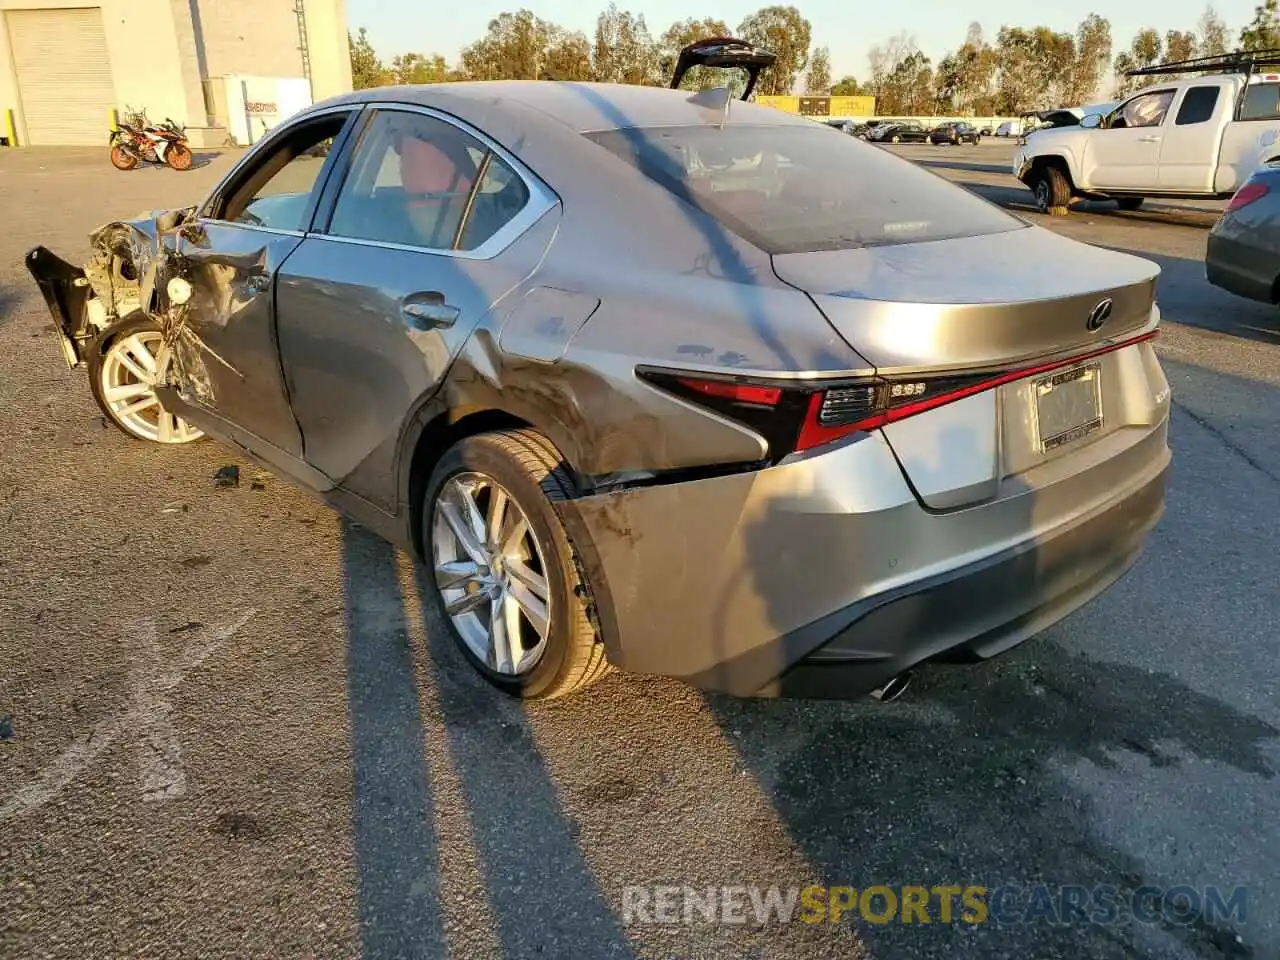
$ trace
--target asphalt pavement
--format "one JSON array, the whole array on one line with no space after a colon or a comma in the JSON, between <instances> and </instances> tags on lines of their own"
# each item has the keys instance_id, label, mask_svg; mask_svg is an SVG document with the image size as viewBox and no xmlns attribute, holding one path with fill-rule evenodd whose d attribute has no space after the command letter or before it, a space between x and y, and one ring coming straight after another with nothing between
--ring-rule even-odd
<instances>
[{"instance_id":1,"label":"asphalt pavement","mask_svg":"<svg viewBox=\"0 0 1280 960\"><path fill-rule=\"evenodd\" d=\"M193 171L113 171L103 150L0 150L0 941L0 957L545 957L1267 958L1280 956L1280 581L1274 569L1280 522L1280 315L1210 287L1202 275L1206 233L1222 204L1156 204L1133 214L1090 203L1059 219L1038 216L1008 171L1011 144L989 141L976 146L893 149L1057 232L1157 261L1165 326L1157 345L1174 391L1174 464L1165 516L1136 568L1103 597L1009 654L981 666L928 668L896 703L748 701L705 695L674 682L617 674L567 702L526 707L497 696L471 675L424 604L421 576L408 557L210 441L170 450L131 441L103 424L81 372L66 371L21 256L37 241L74 260L88 254L87 231L105 220L197 200L235 156L201 155ZM1005 909L985 922L870 922L855 909L838 924L666 922L628 910L629 887L749 887L903 887L1004 889ZM1146 908L1084 918L1063 909L1063 887ZM1179 912L1175 888L1231 909ZM238 485L217 485L216 471L238 465Z\"/></svg>"}]
</instances>

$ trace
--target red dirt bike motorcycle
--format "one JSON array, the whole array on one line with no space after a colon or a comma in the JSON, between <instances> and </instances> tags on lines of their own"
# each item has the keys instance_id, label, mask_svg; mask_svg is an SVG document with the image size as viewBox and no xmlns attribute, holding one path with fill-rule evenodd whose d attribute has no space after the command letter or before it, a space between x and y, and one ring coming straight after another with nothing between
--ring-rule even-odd
<instances>
[{"instance_id":1,"label":"red dirt bike motorcycle","mask_svg":"<svg viewBox=\"0 0 1280 960\"><path fill-rule=\"evenodd\" d=\"M180 171L189 169L192 165L193 155L187 143L185 129L167 117L163 124L156 126L147 125L144 119L133 123L121 122L118 129L112 131L110 136L111 162L118 170L131 170L141 162L163 164Z\"/></svg>"}]
</instances>

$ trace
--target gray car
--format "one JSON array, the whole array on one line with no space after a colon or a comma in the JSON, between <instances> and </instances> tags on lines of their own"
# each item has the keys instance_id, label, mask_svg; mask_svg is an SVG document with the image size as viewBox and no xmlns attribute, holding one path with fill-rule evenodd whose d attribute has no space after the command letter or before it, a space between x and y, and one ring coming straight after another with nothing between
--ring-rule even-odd
<instances>
[{"instance_id":1,"label":"gray car","mask_svg":"<svg viewBox=\"0 0 1280 960\"><path fill-rule=\"evenodd\" d=\"M1269 304L1280 302L1280 161L1271 161L1260 168L1239 188L1209 234L1206 252L1206 275L1211 283L1242 297Z\"/></svg>"},{"instance_id":2,"label":"gray car","mask_svg":"<svg viewBox=\"0 0 1280 960\"><path fill-rule=\"evenodd\" d=\"M556 82L488 82L365 90L308 108L253 147L199 206L108 225L93 235L95 256L80 268L37 246L27 260L54 314L68 362L88 367L95 396L115 423L137 438L183 443L209 434L421 556L434 572L438 609L473 666L501 690L530 698L566 695L617 667L740 695L850 696L891 690L919 662L989 657L1037 633L1104 590L1132 564L1163 509L1170 391L1150 342L1159 324L1153 263L1068 240L1034 226L904 160L797 116L710 93Z\"/></svg>"}]
</instances>

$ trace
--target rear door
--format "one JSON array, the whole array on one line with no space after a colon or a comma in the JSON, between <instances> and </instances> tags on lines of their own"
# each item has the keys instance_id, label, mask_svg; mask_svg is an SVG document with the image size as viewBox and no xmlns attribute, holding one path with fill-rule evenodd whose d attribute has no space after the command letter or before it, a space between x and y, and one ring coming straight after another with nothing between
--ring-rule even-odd
<instances>
[{"instance_id":1,"label":"rear door","mask_svg":"<svg viewBox=\"0 0 1280 960\"><path fill-rule=\"evenodd\" d=\"M1222 134L1230 120L1233 107L1230 87L1210 79L1183 89L1173 105L1171 123L1166 124L1160 150L1158 186L1163 191L1212 192Z\"/></svg>"},{"instance_id":2,"label":"rear door","mask_svg":"<svg viewBox=\"0 0 1280 960\"><path fill-rule=\"evenodd\" d=\"M1175 91L1172 87L1140 93L1129 99L1110 115L1107 126L1091 130L1088 142L1088 185L1100 189L1148 190L1157 188L1161 144Z\"/></svg>"},{"instance_id":3,"label":"rear door","mask_svg":"<svg viewBox=\"0 0 1280 960\"><path fill-rule=\"evenodd\" d=\"M244 446L269 463L288 470L290 460L301 456L301 438L282 380L274 317L277 274L282 263L299 247L331 164L330 147L344 135L358 110L350 107L331 110L288 126L257 148L218 188L197 217L182 226L173 238L168 273L187 279L192 289L186 303L171 305L171 314L178 318L172 381L177 386L182 415L210 433Z\"/></svg>"},{"instance_id":4,"label":"rear door","mask_svg":"<svg viewBox=\"0 0 1280 960\"><path fill-rule=\"evenodd\" d=\"M279 277L277 321L283 367L308 463L345 488L386 509L394 509L393 467L401 432L412 412L436 390L463 343L490 309L536 269L554 233L559 200L511 154L482 134L430 109L386 104L372 106L361 132L326 191L314 229L290 257Z\"/></svg>"}]
</instances>

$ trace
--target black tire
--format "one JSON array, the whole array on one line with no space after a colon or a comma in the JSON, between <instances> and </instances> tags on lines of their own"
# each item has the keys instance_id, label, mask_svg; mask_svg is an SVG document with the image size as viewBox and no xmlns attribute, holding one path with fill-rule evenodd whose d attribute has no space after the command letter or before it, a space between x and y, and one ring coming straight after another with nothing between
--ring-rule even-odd
<instances>
[{"instance_id":1,"label":"black tire","mask_svg":"<svg viewBox=\"0 0 1280 960\"><path fill-rule=\"evenodd\" d=\"M165 152L165 163L171 168L178 171L184 171L191 168L193 161L193 155L190 149L184 144L174 143Z\"/></svg>"},{"instance_id":2,"label":"black tire","mask_svg":"<svg viewBox=\"0 0 1280 960\"><path fill-rule=\"evenodd\" d=\"M1043 213L1059 215L1065 214L1071 199L1071 187L1064 173L1056 166L1044 165L1039 168L1031 180L1031 184L1037 207Z\"/></svg>"},{"instance_id":3,"label":"black tire","mask_svg":"<svg viewBox=\"0 0 1280 960\"><path fill-rule=\"evenodd\" d=\"M424 492L421 515L425 561L429 569L434 568L434 505L446 481L459 473L478 472L502 486L524 513L543 556L551 609L546 649L534 667L522 676L496 673L469 648L446 613L441 591L429 588L437 613L465 658L492 685L512 696L528 699L553 699L577 692L604 677L612 670L591 618L590 591L582 576L576 555L555 505L572 498L574 487L550 441L534 430L514 430L475 435L459 441L444 454L432 473Z\"/></svg>"},{"instance_id":4,"label":"black tire","mask_svg":"<svg viewBox=\"0 0 1280 960\"><path fill-rule=\"evenodd\" d=\"M1145 198L1139 197L1124 197L1116 199L1120 210L1127 211L1134 211L1138 210L1142 207Z\"/></svg>"}]
</instances>

